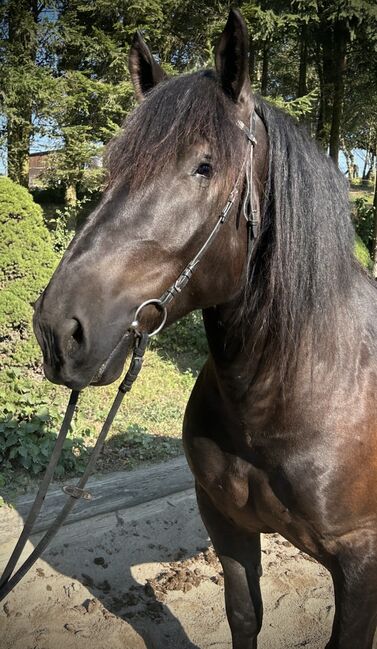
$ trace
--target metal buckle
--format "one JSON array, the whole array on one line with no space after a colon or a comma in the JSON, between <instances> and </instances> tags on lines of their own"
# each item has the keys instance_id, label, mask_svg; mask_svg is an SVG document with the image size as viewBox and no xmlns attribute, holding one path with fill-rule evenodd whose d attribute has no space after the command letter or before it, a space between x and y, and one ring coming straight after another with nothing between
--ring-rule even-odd
<instances>
[{"instance_id":1,"label":"metal buckle","mask_svg":"<svg viewBox=\"0 0 377 649\"><path fill-rule=\"evenodd\" d=\"M82 498L85 500L91 500L92 498L92 494L88 491L81 489L76 486L72 485L64 485L62 488L63 492L67 494L67 495L76 499L78 499Z\"/></svg>"},{"instance_id":2,"label":"metal buckle","mask_svg":"<svg viewBox=\"0 0 377 649\"><path fill-rule=\"evenodd\" d=\"M251 131L242 121L238 119L236 122L237 126L242 130L252 145L255 146L257 143L255 136ZM253 125L254 127L254 122Z\"/></svg>"},{"instance_id":3,"label":"metal buckle","mask_svg":"<svg viewBox=\"0 0 377 649\"><path fill-rule=\"evenodd\" d=\"M160 324L153 332L149 333L149 337L152 337L158 334L163 328L166 322L167 318L167 310L165 306L160 299L154 298L144 301L137 309L131 327L132 329L136 330L139 324L138 317L143 308L149 305L153 305L163 314L162 318L162 322Z\"/></svg>"}]
</instances>

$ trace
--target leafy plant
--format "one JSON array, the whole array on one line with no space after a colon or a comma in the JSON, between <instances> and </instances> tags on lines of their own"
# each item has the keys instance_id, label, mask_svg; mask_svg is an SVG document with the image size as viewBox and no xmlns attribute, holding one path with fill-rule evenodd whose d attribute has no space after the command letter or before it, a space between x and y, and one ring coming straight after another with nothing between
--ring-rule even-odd
<instances>
[{"instance_id":1,"label":"leafy plant","mask_svg":"<svg viewBox=\"0 0 377 649\"><path fill-rule=\"evenodd\" d=\"M33 365L39 356L39 351L32 335L32 304L46 285L57 263L58 259L52 248L50 235L44 224L41 208L35 203L27 190L5 177L0 177L0 256L1 260L0 277L0 359L1 367Z\"/></svg>"},{"instance_id":2,"label":"leafy plant","mask_svg":"<svg viewBox=\"0 0 377 649\"><path fill-rule=\"evenodd\" d=\"M81 213L85 210L85 206L91 202L90 196L87 196L81 199L77 199L75 205L69 204L65 205L63 209L56 209L53 217L48 219L48 227L50 231L54 249L58 254L63 254L74 235L77 224Z\"/></svg>"},{"instance_id":3,"label":"leafy plant","mask_svg":"<svg viewBox=\"0 0 377 649\"><path fill-rule=\"evenodd\" d=\"M46 399L34 396L28 388L20 381L14 393L14 399L4 402L0 410L0 463L4 471L22 467L35 476L46 468L53 450L61 420L61 412ZM54 474L58 476L71 472L80 473L84 469L87 452L85 441L86 431L81 435L74 434L73 427L64 443L62 453ZM20 378L17 371L10 371L7 376L16 380ZM6 477L0 474L0 486L4 485Z\"/></svg>"},{"instance_id":4,"label":"leafy plant","mask_svg":"<svg viewBox=\"0 0 377 649\"><path fill-rule=\"evenodd\" d=\"M201 315L200 311L195 311L183 318L165 331L155 339L151 339L151 348L156 350L163 356L171 358L179 354L183 354L195 350L199 365L201 367L208 352L208 347Z\"/></svg>"},{"instance_id":5,"label":"leafy plant","mask_svg":"<svg viewBox=\"0 0 377 649\"><path fill-rule=\"evenodd\" d=\"M369 270L372 270L373 266L372 260L370 256L367 248L361 238L356 234L355 241L355 247L354 249L355 255L358 260L363 266Z\"/></svg>"},{"instance_id":6,"label":"leafy plant","mask_svg":"<svg viewBox=\"0 0 377 649\"><path fill-rule=\"evenodd\" d=\"M354 202L354 221L356 232L364 243L369 253L372 253L373 249L374 222L375 216L375 209L373 205L371 205L365 197L357 197Z\"/></svg>"},{"instance_id":7,"label":"leafy plant","mask_svg":"<svg viewBox=\"0 0 377 649\"><path fill-rule=\"evenodd\" d=\"M268 101L272 104L288 113L292 118L300 119L309 115L313 112L314 107L318 101L318 93L317 89L313 89L307 95L286 101L283 97L279 96L275 97L267 97Z\"/></svg>"}]
</instances>

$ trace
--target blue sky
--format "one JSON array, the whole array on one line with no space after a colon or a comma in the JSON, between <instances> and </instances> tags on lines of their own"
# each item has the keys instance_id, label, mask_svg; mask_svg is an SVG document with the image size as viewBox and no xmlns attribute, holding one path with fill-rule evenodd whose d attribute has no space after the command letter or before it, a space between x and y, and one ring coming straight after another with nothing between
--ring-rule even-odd
<instances>
[{"instance_id":1,"label":"blue sky","mask_svg":"<svg viewBox=\"0 0 377 649\"><path fill-rule=\"evenodd\" d=\"M55 149L62 147L62 140L57 137L49 137L46 135L42 136L37 136L32 140L30 148L31 153ZM0 175L6 174L6 146L0 148ZM4 120L0 117L0 126L2 130L4 127Z\"/></svg>"}]
</instances>

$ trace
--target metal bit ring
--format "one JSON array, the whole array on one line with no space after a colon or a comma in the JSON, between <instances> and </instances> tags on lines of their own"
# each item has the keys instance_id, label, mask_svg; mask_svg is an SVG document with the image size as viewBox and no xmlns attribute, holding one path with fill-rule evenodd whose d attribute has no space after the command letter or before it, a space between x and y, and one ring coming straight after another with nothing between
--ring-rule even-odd
<instances>
[{"instance_id":1,"label":"metal bit ring","mask_svg":"<svg viewBox=\"0 0 377 649\"><path fill-rule=\"evenodd\" d=\"M160 299L154 298L155 299L150 299L143 302L137 309L134 318L134 320L131 325L131 329L132 328L136 330L139 324L138 317L143 308L150 305L154 305L158 311L162 312L162 320L160 324L153 332L149 333L149 337L152 337L156 335L162 330L165 325L167 318L167 311L166 306L162 303Z\"/></svg>"}]
</instances>

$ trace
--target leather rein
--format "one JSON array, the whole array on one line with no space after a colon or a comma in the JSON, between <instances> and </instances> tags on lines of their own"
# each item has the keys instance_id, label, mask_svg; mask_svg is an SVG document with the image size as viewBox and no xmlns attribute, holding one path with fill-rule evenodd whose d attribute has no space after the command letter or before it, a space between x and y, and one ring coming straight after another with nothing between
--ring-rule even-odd
<instances>
[{"instance_id":1,"label":"leather rein","mask_svg":"<svg viewBox=\"0 0 377 649\"><path fill-rule=\"evenodd\" d=\"M244 160L237 178L213 229L197 253L180 274L176 280L160 297L146 300L137 309L129 330L134 336L133 352L128 371L121 383L97 440L85 470L76 485L66 485L62 487L68 498L62 509L29 556L15 572L15 569L41 509L62 450L76 407L79 395L79 391L72 391L63 420L50 460L31 509L27 517L21 534L0 579L0 601L2 601L27 572L41 555L57 532L78 500L82 498L89 500L93 497L84 488L89 477L101 452L107 435L124 397L131 389L141 369L149 339L159 333L163 328L167 319L167 307L181 292L190 280L194 272L223 225L228 221L230 213L239 192L240 180L246 177L246 189L243 204L243 212L247 222L248 238L247 269L250 262L254 242L258 235L259 227L258 213L253 204L253 186L252 182L254 145L256 145L255 130L256 119L254 109L251 115L249 129L240 119L235 122L246 136L250 144L250 148ZM139 331L139 317L142 310L151 305L155 306L162 316L159 326L150 333Z\"/></svg>"}]
</instances>

